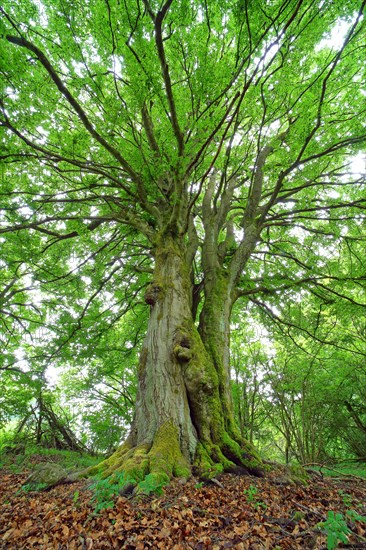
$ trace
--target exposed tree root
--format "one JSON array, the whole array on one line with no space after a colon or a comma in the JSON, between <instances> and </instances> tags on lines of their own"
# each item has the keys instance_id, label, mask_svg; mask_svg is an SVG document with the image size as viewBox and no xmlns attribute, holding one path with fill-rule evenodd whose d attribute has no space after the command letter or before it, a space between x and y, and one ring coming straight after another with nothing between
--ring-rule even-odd
<instances>
[{"instance_id":1,"label":"exposed tree root","mask_svg":"<svg viewBox=\"0 0 366 550\"><path fill-rule=\"evenodd\" d=\"M223 439L220 443L204 442L198 443L195 456L194 467L200 478L209 479L222 472L238 472L263 477L265 472L268 468L264 464L251 445L241 440L240 444L225 433Z\"/></svg>"},{"instance_id":2,"label":"exposed tree root","mask_svg":"<svg viewBox=\"0 0 366 550\"><path fill-rule=\"evenodd\" d=\"M241 441L241 445L226 434L221 444L209 442L198 442L194 460L192 465L183 455L179 444L179 432L172 422L167 422L158 429L152 444L133 445L130 438L110 457L99 464L84 471L82 476L98 476L104 479L111 477L111 481L118 473L122 474L121 485L121 494L127 487L129 492L136 494L150 493L160 487L169 483L172 478L176 477L188 479L193 474L202 480L212 480L218 475L224 472L230 472L239 475L254 475L258 477L263 477L271 472L271 476L275 475L276 482L282 484L307 484L308 477L304 469L300 466L287 466L262 461L253 448L248 442Z\"/></svg>"},{"instance_id":3,"label":"exposed tree root","mask_svg":"<svg viewBox=\"0 0 366 550\"><path fill-rule=\"evenodd\" d=\"M98 476L104 479L109 477L113 478L117 473L123 473L121 491L124 487L133 485L135 494L143 493L148 490L167 484L173 477L188 478L193 473L202 479L212 479L217 475L225 471L263 476L265 467L254 451L249 454L236 442L227 436L225 443L221 445L210 442L197 444L195 459L191 466L180 450L178 429L170 422L166 422L158 429L152 444L132 445L130 436L125 442L114 454L96 466L90 468L83 472L83 476Z\"/></svg>"},{"instance_id":4,"label":"exposed tree root","mask_svg":"<svg viewBox=\"0 0 366 550\"><path fill-rule=\"evenodd\" d=\"M110 457L99 464L85 471L84 475L98 475L103 479L123 471L125 483L136 485L135 493L144 492L146 486L142 482L147 480L151 488L168 483L172 477L181 477L188 478L191 474L191 469L189 463L184 457L180 449L179 443L178 430L171 422L167 422L159 427L152 444L143 444L136 446L132 446L129 439Z\"/></svg>"}]
</instances>

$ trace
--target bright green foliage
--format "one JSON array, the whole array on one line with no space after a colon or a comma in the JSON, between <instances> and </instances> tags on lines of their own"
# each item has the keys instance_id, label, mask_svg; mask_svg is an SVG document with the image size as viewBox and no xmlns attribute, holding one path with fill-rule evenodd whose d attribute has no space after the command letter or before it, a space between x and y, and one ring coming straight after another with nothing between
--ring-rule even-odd
<instances>
[{"instance_id":1,"label":"bright green foliage","mask_svg":"<svg viewBox=\"0 0 366 550\"><path fill-rule=\"evenodd\" d=\"M115 330L110 330L103 334L89 354L86 350L83 358L79 356L73 361L68 361L68 367L61 373L61 382L65 399L68 405L73 412L73 424L83 428L85 442L90 450L109 454L125 436L127 428L130 424L136 391L136 367L141 337L138 332L131 334L132 321L136 323L135 327L136 331L139 323L127 313L125 318Z\"/></svg>"},{"instance_id":2,"label":"bright green foliage","mask_svg":"<svg viewBox=\"0 0 366 550\"><path fill-rule=\"evenodd\" d=\"M344 514L329 511L327 515L327 520L318 524L319 527L326 533L327 537L327 550L334 550L338 545L339 541L344 543L348 543L348 536L351 531L348 527L343 515Z\"/></svg>"},{"instance_id":3,"label":"bright green foliage","mask_svg":"<svg viewBox=\"0 0 366 550\"><path fill-rule=\"evenodd\" d=\"M79 508L80 504L79 497L80 499L80 494L78 490L76 490L73 495L73 503L75 507L75 508Z\"/></svg>"},{"instance_id":4,"label":"bright green foliage","mask_svg":"<svg viewBox=\"0 0 366 550\"><path fill-rule=\"evenodd\" d=\"M160 497L163 493L163 488L169 481L169 476L164 480L158 480L154 474L149 474L140 482L124 472L116 472L110 477L95 481L90 487L93 492L92 501L94 505L95 514L105 509L113 508L115 503L115 499L123 490L123 488L129 485L136 485L135 494L142 494L147 495L154 494Z\"/></svg>"},{"instance_id":5,"label":"bright green foliage","mask_svg":"<svg viewBox=\"0 0 366 550\"><path fill-rule=\"evenodd\" d=\"M48 487L47 483L38 483L36 484L33 483L29 484L24 484L19 491L20 492L24 492L28 493L29 492L36 492L41 491L46 488Z\"/></svg>"},{"instance_id":6,"label":"bright green foliage","mask_svg":"<svg viewBox=\"0 0 366 550\"><path fill-rule=\"evenodd\" d=\"M321 10L307 1L297 8L277 0L263 7L253 2L249 9L236 2L202 3L173 2L162 25L173 101L159 63L152 20L141 2L126 2L123 9L113 2L107 11L104 3L66 5L52 1L39 5L29 0L20 4L3 4L2 21L4 36L19 36L2 40L1 68L3 113L2 198L4 205L4 255L7 259L4 285L16 278L18 306L9 298L9 315L21 322L21 303L34 301L34 290L44 288L46 304L54 310L48 324L56 346L68 341L63 350L66 360L85 351L87 345L120 316L121 304L138 293L145 276L135 268L151 267L146 251L151 230L160 222L155 207L173 205L178 191L171 181L174 176L187 174L188 190L197 203L196 189L212 164L223 174L216 203L227 182L240 173L229 217L238 232L252 183L252 170L261 149L268 144L274 149L266 164L262 207L266 205L277 182L281 186L280 195L272 196L259 253L270 255L275 264L252 263L251 272L263 271L262 279L271 284L306 278L306 265L313 267L310 286L338 261L322 260L319 247L329 250L338 246L345 226L353 237L360 232L363 203L359 201L360 178L352 177L344 165L364 140L362 83L365 70L361 54L361 25L357 18L361 2L325 3ZM320 46L338 20L350 29L338 50L326 43ZM46 320L33 308L32 319L15 328L14 337L34 328L32 322ZM222 243L230 231L223 219L219 239ZM7 227L31 228L31 232L7 233ZM232 254L240 243L237 235L230 234ZM350 207L347 220L336 213ZM20 40L24 29L29 44ZM356 240L348 241L351 248L359 246ZM295 224L302 232L290 231ZM131 204L133 219L127 214Z\"/></svg>"},{"instance_id":7,"label":"bright green foliage","mask_svg":"<svg viewBox=\"0 0 366 550\"><path fill-rule=\"evenodd\" d=\"M244 490L244 495L245 493L246 497L248 503L252 503L255 501L258 491L256 486L252 485L250 485L250 487L248 489Z\"/></svg>"},{"instance_id":8,"label":"bright green foliage","mask_svg":"<svg viewBox=\"0 0 366 550\"><path fill-rule=\"evenodd\" d=\"M366 524L366 517L362 516L357 512L353 510L347 510L345 516L343 514L332 511L328 511L327 520L318 524L318 525L327 535L327 550L333 550L338 547L338 541L347 544L348 540L348 536L351 532L351 531L347 524L347 521L355 522L356 521Z\"/></svg>"},{"instance_id":9,"label":"bright green foliage","mask_svg":"<svg viewBox=\"0 0 366 550\"><path fill-rule=\"evenodd\" d=\"M137 494L142 494L147 495L154 494L160 497L163 493L163 487L169 483L169 477L164 478L160 476L160 478L153 474L148 474L143 481L139 482L137 489Z\"/></svg>"},{"instance_id":10,"label":"bright green foliage","mask_svg":"<svg viewBox=\"0 0 366 550\"><path fill-rule=\"evenodd\" d=\"M349 462L345 461L334 465L334 469L338 471L347 476L348 475L366 478L366 466L365 462L359 461L358 463L354 461ZM332 471L331 467L327 472L326 466L323 473L328 476L340 476L336 472Z\"/></svg>"},{"instance_id":11,"label":"bright green foliage","mask_svg":"<svg viewBox=\"0 0 366 550\"><path fill-rule=\"evenodd\" d=\"M0 428L4 427L11 419L24 417L29 412L29 404L38 392L39 384L24 373L18 372L14 373L9 371L0 372Z\"/></svg>"},{"instance_id":12,"label":"bright green foliage","mask_svg":"<svg viewBox=\"0 0 366 550\"><path fill-rule=\"evenodd\" d=\"M318 462L355 456L361 459L365 456L366 442L366 433L362 426L366 426L365 392L366 382L364 363L365 338L364 333L365 320L363 307L356 303L345 305L340 298L332 299L327 303L302 289L302 303L292 303L290 298L282 295L281 304L275 296L267 298L267 306L261 318L257 317L255 310L251 310L253 328L247 325L240 312L236 316L238 327L232 333L233 364L236 373L233 382L234 402L239 423L245 435L258 445L269 456L275 456L286 461L296 460L303 463ZM357 285L352 292L355 296L359 291Z\"/></svg>"},{"instance_id":13,"label":"bright green foliage","mask_svg":"<svg viewBox=\"0 0 366 550\"><path fill-rule=\"evenodd\" d=\"M263 502L258 500L258 490L256 486L252 485L250 485L248 489L244 490L244 494L248 504L252 506L257 510L261 508L265 510L268 506Z\"/></svg>"},{"instance_id":14,"label":"bright green foliage","mask_svg":"<svg viewBox=\"0 0 366 550\"><path fill-rule=\"evenodd\" d=\"M131 478L126 476L124 472L120 473L116 473L110 478L95 481L90 487L93 492L92 501L94 505L95 514L103 510L114 507L115 499L118 495L121 489L128 483L136 483L136 481Z\"/></svg>"},{"instance_id":15,"label":"bright green foliage","mask_svg":"<svg viewBox=\"0 0 366 550\"><path fill-rule=\"evenodd\" d=\"M25 469L32 469L33 465L32 459L33 455L40 455L51 461L57 456L57 463L70 472L77 470L82 470L95 464L101 460L97 457L86 454L82 455L78 452L49 449L31 444L27 444L24 448L12 445L13 438L9 436L9 439L0 439L0 466L18 473L22 472Z\"/></svg>"},{"instance_id":16,"label":"bright green foliage","mask_svg":"<svg viewBox=\"0 0 366 550\"><path fill-rule=\"evenodd\" d=\"M338 492L342 499L343 504L347 507L350 507L352 504L352 499L350 495L341 490L338 491Z\"/></svg>"},{"instance_id":17,"label":"bright green foliage","mask_svg":"<svg viewBox=\"0 0 366 550\"><path fill-rule=\"evenodd\" d=\"M362 523L366 524L366 516L362 516L357 512L354 510L347 510L346 515L349 520L353 522L356 521L362 522Z\"/></svg>"}]
</instances>

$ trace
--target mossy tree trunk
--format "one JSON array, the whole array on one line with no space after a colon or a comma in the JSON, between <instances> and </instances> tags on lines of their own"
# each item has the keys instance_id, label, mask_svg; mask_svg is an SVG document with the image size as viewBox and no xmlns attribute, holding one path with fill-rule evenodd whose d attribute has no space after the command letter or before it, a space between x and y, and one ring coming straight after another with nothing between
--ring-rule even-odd
<instances>
[{"instance_id":1,"label":"mossy tree trunk","mask_svg":"<svg viewBox=\"0 0 366 550\"><path fill-rule=\"evenodd\" d=\"M207 284L205 288L205 299L201 312L198 330L201 338L213 362L219 381L219 391L221 403L225 414L224 416L226 425L225 427L230 433L237 432L234 428L232 399L230 383L230 320L233 301L230 290L228 277L226 272L219 268L215 272L212 283Z\"/></svg>"},{"instance_id":2,"label":"mossy tree trunk","mask_svg":"<svg viewBox=\"0 0 366 550\"><path fill-rule=\"evenodd\" d=\"M116 471L124 471L128 477L140 483L147 475L153 484L168 480L173 476L188 476L194 467L202 477L211 477L220 472L239 466L254 474L262 475L263 464L253 448L242 436L234 420L230 386L230 366L229 355L231 310L240 293L237 288L240 277L257 243L261 229L258 207L263 177L262 167L271 150L267 149L259 161L251 195L242 220L243 237L238 245L234 227L228 217L237 184L235 177L219 200L215 194L218 180L214 171L208 182L202 201L203 238L199 239L189 209L183 181L179 187L179 199L171 210L162 211L158 234L151 239L155 263L153 280L146 293L145 300L151 309L147 333L140 359L135 417L130 434L125 443L108 459L89 472L107 476ZM197 303L192 274L192 266L198 245L201 249L203 299L198 327L195 322Z\"/></svg>"},{"instance_id":3,"label":"mossy tree trunk","mask_svg":"<svg viewBox=\"0 0 366 550\"><path fill-rule=\"evenodd\" d=\"M135 416L128 440L112 456L90 471L91 474L100 473L106 477L116 471L124 471L127 477L139 482L147 476L153 484L168 480L173 476L189 476L193 466L203 477L210 477L221 471L240 465L255 473L259 473L260 461L253 449L242 440L233 420L229 385L228 334L229 310L224 298L227 288L223 284L220 290L212 291L212 299L208 300L201 316L200 333L197 328L192 314L193 304L193 291L190 273L191 266L183 240L166 233L155 247L155 267L153 279L145 294L145 300L151 309L147 332L140 358ZM215 317L220 293L219 325ZM225 317L225 326L220 325Z\"/></svg>"}]
</instances>

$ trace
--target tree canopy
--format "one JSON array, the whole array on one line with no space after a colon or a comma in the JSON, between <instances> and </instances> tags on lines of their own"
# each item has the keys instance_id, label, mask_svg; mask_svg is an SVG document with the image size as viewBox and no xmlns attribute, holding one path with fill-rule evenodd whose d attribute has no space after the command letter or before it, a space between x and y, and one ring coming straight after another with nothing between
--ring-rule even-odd
<instances>
[{"instance_id":1,"label":"tree canopy","mask_svg":"<svg viewBox=\"0 0 366 550\"><path fill-rule=\"evenodd\" d=\"M327 324L319 324L331 304L363 319L365 303L365 181L360 154L366 141L364 1L293 0L255 1L145 0L117 2L110 0L83 3L27 0L20 3L5 2L1 8L0 101L1 161L1 337L5 348L0 369L18 369L20 347L31 368L42 371L58 361L84 365L92 359L110 366L138 347L147 324L147 302L153 310L170 276L160 264L169 256L168 240L176 252L184 250L183 289L189 284L189 314L215 367L218 391L226 412L228 363L229 327L234 305L254 310L280 324L291 338L293 326L310 333L309 319L317 318L313 336L320 342L328 342ZM186 325L187 309L182 309L184 332L178 321L167 337L174 340L175 362L188 363L199 354L195 338ZM351 339L336 344L364 358L365 350ZM184 376L190 407L194 409L193 385L193 369ZM318 306L301 313L298 303L307 296L315 296ZM129 339L119 338L127 330Z\"/></svg>"}]
</instances>

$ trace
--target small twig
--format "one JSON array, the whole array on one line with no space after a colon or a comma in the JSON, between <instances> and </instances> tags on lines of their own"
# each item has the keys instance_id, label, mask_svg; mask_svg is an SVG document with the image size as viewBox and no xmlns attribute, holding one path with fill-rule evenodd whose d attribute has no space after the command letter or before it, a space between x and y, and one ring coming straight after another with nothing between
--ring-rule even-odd
<instances>
[{"instance_id":1,"label":"small twig","mask_svg":"<svg viewBox=\"0 0 366 550\"><path fill-rule=\"evenodd\" d=\"M212 478L206 481L207 484L214 484L218 486L219 488L223 489L225 488L223 484L215 478Z\"/></svg>"}]
</instances>

